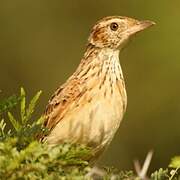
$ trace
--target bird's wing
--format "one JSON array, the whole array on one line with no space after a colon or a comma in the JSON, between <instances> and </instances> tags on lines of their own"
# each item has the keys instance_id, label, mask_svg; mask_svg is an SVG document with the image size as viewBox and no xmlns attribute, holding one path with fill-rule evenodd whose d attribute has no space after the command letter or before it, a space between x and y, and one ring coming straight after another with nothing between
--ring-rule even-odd
<instances>
[{"instance_id":1,"label":"bird's wing","mask_svg":"<svg viewBox=\"0 0 180 180\"><path fill-rule=\"evenodd\" d=\"M76 106L74 106L77 101L82 95L84 91L82 88L82 82L77 78L72 78L64 84L59 88L56 91L49 101L45 111L45 119L44 126L49 129L51 130L52 129L56 126L57 123L62 120L70 108L74 107Z\"/></svg>"}]
</instances>

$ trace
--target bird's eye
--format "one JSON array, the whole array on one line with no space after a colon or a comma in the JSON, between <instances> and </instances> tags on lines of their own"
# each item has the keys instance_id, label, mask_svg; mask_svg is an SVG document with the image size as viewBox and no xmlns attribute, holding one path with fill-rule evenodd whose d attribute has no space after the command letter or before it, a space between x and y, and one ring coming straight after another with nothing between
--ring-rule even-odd
<instances>
[{"instance_id":1,"label":"bird's eye","mask_svg":"<svg viewBox=\"0 0 180 180\"><path fill-rule=\"evenodd\" d=\"M110 27L112 31L116 31L118 28L118 24L113 22L113 23L110 24Z\"/></svg>"}]
</instances>

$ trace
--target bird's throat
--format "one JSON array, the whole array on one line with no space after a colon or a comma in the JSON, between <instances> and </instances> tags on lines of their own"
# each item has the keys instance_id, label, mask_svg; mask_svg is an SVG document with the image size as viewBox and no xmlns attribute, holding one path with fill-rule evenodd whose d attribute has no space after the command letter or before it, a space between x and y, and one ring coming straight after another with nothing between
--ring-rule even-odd
<instances>
[{"instance_id":1,"label":"bird's throat","mask_svg":"<svg viewBox=\"0 0 180 180\"><path fill-rule=\"evenodd\" d=\"M93 78L95 75L97 78L101 78L107 76L113 81L123 79L123 76L119 59L119 50L115 49L105 48L99 48L92 45L88 45L87 49L81 62L75 73L75 76L79 76L77 77L82 78L88 79L86 78Z\"/></svg>"}]
</instances>

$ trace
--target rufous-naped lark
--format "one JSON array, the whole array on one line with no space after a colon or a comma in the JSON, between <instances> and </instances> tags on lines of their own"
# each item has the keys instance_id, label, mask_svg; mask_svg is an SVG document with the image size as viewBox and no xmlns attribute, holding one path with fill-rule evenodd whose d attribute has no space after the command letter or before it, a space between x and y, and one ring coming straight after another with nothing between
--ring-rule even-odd
<instances>
[{"instance_id":1,"label":"rufous-naped lark","mask_svg":"<svg viewBox=\"0 0 180 180\"><path fill-rule=\"evenodd\" d=\"M108 146L120 125L121 121L126 110L127 102L127 98L124 79L119 59L119 54L129 39L137 33L155 24L151 21L140 21L129 17L111 16L102 19L95 24L90 34L87 47L83 57L77 69L62 86L59 87L49 101L45 113L45 119L44 126L49 129L49 134L42 139L52 146L65 142L77 143L84 144L92 148L94 156L92 158L97 159L107 146Z\"/></svg>"}]
</instances>

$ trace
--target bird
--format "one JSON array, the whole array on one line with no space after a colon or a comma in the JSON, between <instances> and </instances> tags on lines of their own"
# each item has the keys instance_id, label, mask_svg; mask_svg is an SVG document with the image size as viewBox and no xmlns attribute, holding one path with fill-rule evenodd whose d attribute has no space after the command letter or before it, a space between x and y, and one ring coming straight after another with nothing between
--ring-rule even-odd
<instances>
[{"instance_id":1,"label":"bird","mask_svg":"<svg viewBox=\"0 0 180 180\"><path fill-rule=\"evenodd\" d=\"M133 18L122 16L109 16L101 19L94 25L90 33L84 54L79 65L75 71L67 80L64 84L57 88L57 89L49 101L44 114L45 121L43 126L49 130L47 135L42 138L49 146L54 146L66 142L82 144L92 149L92 156L88 159L95 161L97 161L104 151L109 145L120 126L121 122L126 111L127 103L127 97L124 79L119 59L119 55L120 53L132 37L139 32L155 24L153 21L145 20L141 21Z\"/></svg>"}]
</instances>

